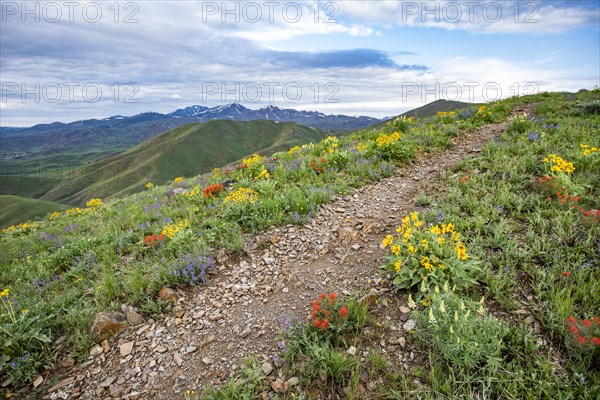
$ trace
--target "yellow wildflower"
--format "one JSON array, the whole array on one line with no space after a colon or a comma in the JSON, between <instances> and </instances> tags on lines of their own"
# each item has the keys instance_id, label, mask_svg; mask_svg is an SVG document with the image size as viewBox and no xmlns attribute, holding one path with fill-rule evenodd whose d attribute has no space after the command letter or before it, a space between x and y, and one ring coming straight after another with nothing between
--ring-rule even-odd
<instances>
[{"instance_id":1,"label":"yellow wildflower","mask_svg":"<svg viewBox=\"0 0 600 400\"><path fill-rule=\"evenodd\" d=\"M393 241L393 236L391 235L387 235L383 241L382 240L382 244L383 248L385 248L390 245Z\"/></svg>"},{"instance_id":2,"label":"yellow wildflower","mask_svg":"<svg viewBox=\"0 0 600 400\"><path fill-rule=\"evenodd\" d=\"M288 155L289 153L290 155L297 151L301 150L301 147L299 146L295 146L289 149L291 150L288 151Z\"/></svg>"},{"instance_id":3,"label":"yellow wildflower","mask_svg":"<svg viewBox=\"0 0 600 400\"><path fill-rule=\"evenodd\" d=\"M229 194L224 200L225 203L232 202L239 203L248 202L253 203L258 201L258 193L250 188L239 188Z\"/></svg>"},{"instance_id":4,"label":"yellow wildflower","mask_svg":"<svg viewBox=\"0 0 600 400\"><path fill-rule=\"evenodd\" d=\"M421 242L421 246L426 249L428 248L428 245L429 243L427 239L422 239Z\"/></svg>"},{"instance_id":5,"label":"yellow wildflower","mask_svg":"<svg viewBox=\"0 0 600 400\"><path fill-rule=\"evenodd\" d=\"M438 225L436 225L430 228L430 232L436 235L441 235L442 233L442 231Z\"/></svg>"},{"instance_id":6,"label":"yellow wildflower","mask_svg":"<svg viewBox=\"0 0 600 400\"><path fill-rule=\"evenodd\" d=\"M263 179L264 180L268 179L270 177L270 173L265 169L263 169L260 173L257 178L259 180Z\"/></svg>"},{"instance_id":7,"label":"yellow wildflower","mask_svg":"<svg viewBox=\"0 0 600 400\"><path fill-rule=\"evenodd\" d=\"M409 245L407 249L408 252L411 253L411 254L416 252L415 247L413 245Z\"/></svg>"},{"instance_id":8,"label":"yellow wildflower","mask_svg":"<svg viewBox=\"0 0 600 400\"><path fill-rule=\"evenodd\" d=\"M184 178L180 176L180 177L175 178L174 181L176 183L178 183L182 181L183 179Z\"/></svg>"},{"instance_id":9,"label":"yellow wildflower","mask_svg":"<svg viewBox=\"0 0 600 400\"><path fill-rule=\"evenodd\" d=\"M0 293L0 299L4 297L7 297L9 294L9 290L10 289L6 288L1 292Z\"/></svg>"},{"instance_id":10,"label":"yellow wildflower","mask_svg":"<svg viewBox=\"0 0 600 400\"><path fill-rule=\"evenodd\" d=\"M146 187L149 189L152 189L154 186L155 185L151 182L147 182L145 186Z\"/></svg>"},{"instance_id":11,"label":"yellow wildflower","mask_svg":"<svg viewBox=\"0 0 600 400\"><path fill-rule=\"evenodd\" d=\"M397 245L393 245L395 246L392 246L391 251L394 255L398 256L400 252L401 248L401 247Z\"/></svg>"},{"instance_id":12,"label":"yellow wildflower","mask_svg":"<svg viewBox=\"0 0 600 400\"><path fill-rule=\"evenodd\" d=\"M397 260L394 265L396 273L397 272L399 272L401 268L401 266L402 264L400 260Z\"/></svg>"},{"instance_id":13,"label":"yellow wildflower","mask_svg":"<svg viewBox=\"0 0 600 400\"><path fill-rule=\"evenodd\" d=\"M102 200L98 198L94 198L92 199L86 203L86 207L90 208L94 208L102 206L103 204Z\"/></svg>"}]
</instances>

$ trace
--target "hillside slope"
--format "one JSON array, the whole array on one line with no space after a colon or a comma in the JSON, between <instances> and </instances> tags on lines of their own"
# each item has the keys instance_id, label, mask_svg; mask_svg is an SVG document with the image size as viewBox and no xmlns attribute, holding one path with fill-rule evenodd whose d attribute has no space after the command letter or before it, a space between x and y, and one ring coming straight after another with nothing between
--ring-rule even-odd
<instances>
[{"instance_id":1,"label":"hillside slope","mask_svg":"<svg viewBox=\"0 0 600 400\"><path fill-rule=\"evenodd\" d=\"M40 200L18 196L8 195L0 195L0 226L3 227L21 222L27 220L37 219L55 211L65 211L68 207L65 205L54 202Z\"/></svg>"},{"instance_id":2,"label":"hillside slope","mask_svg":"<svg viewBox=\"0 0 600 400\"><path fill-rule=\"evenodd\" d=\"M279 123L265 120L244 122L219 120L200 124L189 124L160 134L118 155L87 165L68 176L63 174L55 186L42 195L41 199L61 202L69 204L81 204L93 197L107 198L129 194L143 190L146 183L150 181L157 184L164 183L178 176L193 176L208 172L215 168L231 163L253 153L268 154L291 147L320 140L323 136L321 131L293 123Z\"/></svg>"}]
</instances>

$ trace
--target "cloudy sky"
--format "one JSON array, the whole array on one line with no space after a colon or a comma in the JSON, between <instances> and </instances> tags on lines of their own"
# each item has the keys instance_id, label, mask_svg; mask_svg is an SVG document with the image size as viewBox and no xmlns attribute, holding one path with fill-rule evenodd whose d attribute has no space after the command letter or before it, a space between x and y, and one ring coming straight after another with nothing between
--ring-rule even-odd
<instances>
[{"instance_id":1,"label":"cloudy sky","mask_svg":"<svg viewBox=\"0 0 600 400\"><path fill-rule=\"evenodd\" d=\"M391 116L440 98L477 102L540 91L591 89L600 84L600 0L568 1L285 1L27 1L0 1L1 126L28 126L38 123L134 114L147 111L167 112L194 104L209 106L238 102L252 109L269 105L347 115Z\"/></svg>"}]
</instances>

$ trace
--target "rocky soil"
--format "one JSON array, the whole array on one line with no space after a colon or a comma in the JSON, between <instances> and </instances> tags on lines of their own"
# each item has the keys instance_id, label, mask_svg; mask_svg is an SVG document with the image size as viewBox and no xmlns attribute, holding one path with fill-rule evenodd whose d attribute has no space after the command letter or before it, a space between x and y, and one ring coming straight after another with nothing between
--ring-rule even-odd
<instances>
[{"instance_id":1,"label":"rocky soil","mask_svg":"<svg viewBox=\"0 0 600 400\"><path fill-rule=\"evenodd\" d=\"M87 362L71 366L73 360L63 359L63 373L45 380L31 396L46 399L182 399L186 390L200 391L209 386L226 382L247 356L257 356L273 382L272 391L264 393L263 398L273 397L274 392L289 389L298 384L296 378L277 375L277 336L282 324L305 318L311 301L323 292L365 295L373 293L381 300L372 306L378 320L385 323L386 341L367 329L366 336L373 334L373 344L390 357L398 368L408 368L419 361L419 352L406 345L406 330L411 328L407 310L379 271L384 252L380 247L381 239L399 224L403 215L416 208L415 199L421 193L431 193L438 178L446 175L449 168L464 158L476 156L486 142L494 139L506 129L508 122L485 126L456 138L452 148L442 152L423 154L416 161L397 170L393 176L338 197L332 203L322 206L312 221L303 226L291 225L273 228L257 236L249 237L243 254L220 254L216 268L205 285L162 294L175 300L167 315L148 320L124 304L122 310L129 323L126 329L92 348ZM513 113L532 113L532 106L526 106ZM367 378L362 382L367 389L375 383Z\"/></svg>"}]
</instances>

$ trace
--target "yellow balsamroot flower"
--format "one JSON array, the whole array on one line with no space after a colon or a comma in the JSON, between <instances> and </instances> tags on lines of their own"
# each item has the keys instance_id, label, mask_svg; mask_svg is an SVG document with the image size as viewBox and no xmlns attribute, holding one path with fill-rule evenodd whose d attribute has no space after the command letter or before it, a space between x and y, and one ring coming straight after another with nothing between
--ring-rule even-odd
<instances>
[{"instance_id":1,"label":"yellow balsamroot flower","mask_svg":"<svg viewBox=\"0 0 600 400\"><path fill-rule=\"evenodd\" d=\"M183 179L183 177L179 176L181 177L176 177L174 180L175 183L181 182Z\"/></svg>"},{"instance_id":2,"label":"yellow balsamroot flower","mask_svg":"<svg viewBox=\"0 0 600 400\"><path fill-rule=\"evenodd\" d=\"M596 147L591 147L587 144L580 144L580 148L583 150L582 152L584 156L587 156L593 153L598 151L598 148Z\"/></svg>"},{"instance_id":3,"label":"yellow balsamroot flower","mask_svg":"<svg viewBox=\"0 0 600 400\"><path fill-rule=\"evenodd\" d=\"M414 246L413 245L409 245L407 249L408 252L412 254L416 252L416 250Z\"/></svg>"},{"instance_id":4,"label":"yellow balsamroot flower","mask_svg":"<svg viewBox=\"0 0 600 400\"><path fill-rule=\"evenodd\" d=\"M103 204L102 200L98 198L94 198L92 199L86 203L86 207L90 208L94 208L102 206Z\"/></svg>"},{"instance_id":5,"label":"yellow balsamroot flower","mask_svg":"<svg viewBox=\"0 0 600 400\"><path fill-rule=\"evenodd\" d=\"M419 216L419 213L415 211L416 212L411 212L410 215L410 219L414 221L417 221Z\"/></svg>"},{"instance_id":6,"label":"yellow balsamroot flower","mask_svg":"<svg viewBox=\"0 0 600 400\"><path fill-rule=\"evenodd\" d=\"M6 288L1 292L0 293L0 299L1 299L8 296L9 294L9 290L10 289Z\"/></svg>"},{"instance_id":7,"label":"yellow balsamroot flower","mask_svg":"<svg viewBox=\"0 0 600 400\"><path fill-rule=\"evenodd\" d=\"M295 146L291 148L290 148L287 153L291 155L292 154L297 151L300 151L301 149L301 147L299 146Z\"/></svg>"},{"instance_id":8,"label":"yellow balsamroot flower","mask_svg":"<svg viewBox=\"0 0 600 400\"><path fill-rule=\"evenodd\" d=\"M547 158L544 158L544 162L551 164L551 172L565 172L568 174L570 174L576 170L572 162L568 162L561 157L554 154L549 154Z\"/></svg>"},{"instance_id":9,"label":"yellow balsamroot flower","mask_svg":"<svg viewBox=\"0 0 600 400\"><path fill-rule=\"evenodd\" d=\"M430 232L436 235L441 235L442 233L442 231L438 225L436 225L430 228Z\"/></svg>"},{"instance_id":10,"label":"yellow balsamroot flower","mask_svg":"<svg viewBox=\"0 0 600 400\"><path fill-rule=\"evenodd\" d=\"M443 245L445 242L445 238L440 236L440 237L437 238L437 240L438 244Z\"/></svg>"},{"instance_id":11,"label":"yellow balsamroot flower","mask_svg":"<svg viewBox=\"0 0 600 400\"><path fill-rule=\"evenodd\" d=\"M421 242L421 246L426 249L428 248L429 243L427 239L422 239Z\"/></svg>"},{"instance_id":12,"label":"yellow balsamroot flower","mask_svg":"<svg viewBox=\"0 0 600 400\"><path fill-rule=\"evenodd\" d=\"M250 158L243 159L242 163L247 165L249 167L254 164L262 162L262 161L264 157L261 156L257 154L253 154Z\"/></svg>"},{"instance_id":13,"label":"yellow balsamroot flower","mask_svg":"<svg viewBox=\"0 0 600 400\"><path fill-rule=\"evenodd\" d=\"M388 135L387 134L383 134L379 135L376 139L377 147L379 148L387 146L395 143L399 141L400 139L400 133L396 131Z\"/></svg>"},{"instance_id":14,"label":"yellow balsamroot flower","mask_svg":"<svg viewBox=\"0 0 600 400\"><path fill-rule=\"evenodd\" d=\"M466 247L462 242L461 244L460 242L456 244L454 249L458 258L462 260L465 260L469 258L466 252Z\"/></svg>"},{"instance_id":15,"label":"yellow balsamroot flower","mask_svg":"<svg viewBox=\"0 0 600 400\"><path fill-rule=\"evenodd\" d=\"M423 221L422 220L419 220L415 221L413 225L416 227L421 227L423 225Z\"/></svg>"},{"instance_id":16,"label":"yellow balsamroot flower","mask_svg":"<svg viewBox=\"0 0 600 400\"><path fill-rule=\"evenodd\" d=\"M397 260L394 265L394 267L397 273L398 272L399 272L401 268L402 264L400 260Z\"/></svg>"},{"instance_id":17,"label":"yellow balsamroot flower","mask_svg":"<svg viewBox=\"0 0 600 400\"><path fill-rule=\"evenodd\" d=\"M50 215L49 220L54 220L60 217L61 213L59 212L54 212Z\"/></svg>"},{"instance_id":18,"label":"yellow balsamroot flower","mask_svg":"<svg viewBox=\"0 0 600 400\"><path fill-rule=\"evenodd\" d=\"M367 148L367 145L362 142L360 142L359 144L358 142L357 149L359 153L360 153L364 152Z\"/></svg>"},{"instance_id":19,"label":"yellow balsamroot flower","mask_svg":"<svg viewBox=\"0 0 600 400\"><path fill-rule=\"evenodd\" d=\"M391 244L392 244L393 240L393 236L388 234L382 242L382 246L385 248Z\"/></svg>"},{"instance_id":20,"label":"yellow balsamroot flower","mask_svg":"<svg viewBox=\"0 0 600 400\"><path fill-rule=\"evenodd\" d=\"M460 234L457 232L453 232L452 234L452 238L456 243L460 242Z\"/></svg>"},{"instance_id":21,"label":"yellow balsamroot flower","mask_svg":"<svg viewBox=\"0 0 600 400\"><path fill-rule=\"evenodd\" d=\"M173 238L176 234L185 228L189 227L190 224L188 219L187 219L180 221L176 224L171 224L164 228L161 233L169 238Z\"/></svg>"},{"instance_id":22,"label":"yellow balsamroot flower","mask_svg":"<svg viewBox=\"0 0 600 400\"><path fill-rule=\"evenodd\" d=\"M238 203L242 203L246 202L253 203L257 201L259 197L257 192L249 188L238 188L230 193L224 200L225 203L231 202Z\"/></svg>"},{"instance_id":23,"label":"yellow balsamroot flower","mask_svg":"<svg viewBox=\"0 0 600 400\"><path fill-rule=\"evenodd\" d=\"M391 247L391 251L394 255L398 256L400 252L401 248L400 246L396 245L395 245Z\"/></svg>"},{"instance_id":24,"label":"yellow balsamroot flower","mask_svg":"<svg viewBox=\"0 0 600 400\"><path fill-rule=\"evenodd\" d=\"M147 182L145 186L146 187L149 189L152 189L154 186L155 185L151 182Z\"/></svg>"},{"instance_id":25,"label":"yellow balsamroot flower","mask_svg":"<svg viewBox=\"0 0 600 400\"><path fill-rule=\"evenodd\" d=\"M263 169L260 173L257 178L259 180L266 180L270 177L270 173L265 169Z\"/></svg>"}]
</instances>

